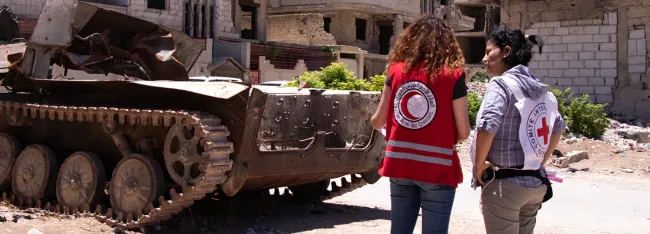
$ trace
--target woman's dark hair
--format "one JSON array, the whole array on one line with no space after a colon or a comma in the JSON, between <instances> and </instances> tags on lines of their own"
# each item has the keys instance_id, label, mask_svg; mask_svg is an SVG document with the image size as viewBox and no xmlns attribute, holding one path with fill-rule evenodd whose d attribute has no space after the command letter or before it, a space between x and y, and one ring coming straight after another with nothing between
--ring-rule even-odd
<instances>
[{"instance_id":1,"label":"woman's dark hair","mask_svg":"<svg viewBox=\"0 0 650 234\"><path fill-rule=\"evenodd\" d=\"M541 55L544 42L538 35L530 35L526 36L519 30L500 29L492 33L489 39L491 41L502 50L507 46L511 47L510 55L504 59L504 63L508 66L513 67L517 65L529 66L528 65L532 58L532 46L536 44L539 48L539 52Z\"/></svg>"},{"instance_id":2,"label":"woman's dark hair","mask_svg":"<svg viewBox=\"0 0 650 234\"><path fill-rule=\"evenodd\" d=\"M400 62L405 63L405 72L422 65L423 70L427 72L433 82L440 72L451 72L462 68L465 62L461 48L455 38L453 27L445 20L439 18L432 14L425 14L404 30L398 38L389 55L389 64Z\"/></svg>"}]
</instances>

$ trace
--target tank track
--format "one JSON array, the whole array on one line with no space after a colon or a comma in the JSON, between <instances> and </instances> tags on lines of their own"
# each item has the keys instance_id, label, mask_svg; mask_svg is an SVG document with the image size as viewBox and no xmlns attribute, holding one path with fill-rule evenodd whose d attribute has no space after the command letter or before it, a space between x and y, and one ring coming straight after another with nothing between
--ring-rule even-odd
<instances>
[{"instance_id":1,"label":"tank track","mask_svg":"<svg viewBox=\"0 0 650 234\"><path fill-rule=\"evenodd\" d=\"M195 136L201 137L201 144L205 149L200 167L202 172L194 185L183 189L183 193L177 193L175 189L170 190L171 199L159 196L159 207L155 207L150 203L143 214L115 214L109 206L103 214L101 205L97 205L94 211L87 205L79 209L72 209L58 205L54 202L47 202L43 208L43 201L27 201L12 195L8 198L6 193L3 193L3 200L9 199L16 207L23 208L25 204L28 211L65 218L76 217L93 217L109 226L121 229L127 229L140 228L167 220L173 215L179 213L185 208L191 206L193 202L204 198L206 194L214 192L220 184L224 183L227 177L226 172L232 168L232 161L229 155L234 152L233 144L227 140L229 133L227 127L220 125L221 119L207 113L169 110L150 110L101 107L57 106L4 101L0 103L0 114L8 115L10 122L21 121L28 121L36 118L62 121L93 122L116 121L121 124L164 126L169 127L175 124L181 124L190 130L193 126Z\"/></svg>"}]
</instances>

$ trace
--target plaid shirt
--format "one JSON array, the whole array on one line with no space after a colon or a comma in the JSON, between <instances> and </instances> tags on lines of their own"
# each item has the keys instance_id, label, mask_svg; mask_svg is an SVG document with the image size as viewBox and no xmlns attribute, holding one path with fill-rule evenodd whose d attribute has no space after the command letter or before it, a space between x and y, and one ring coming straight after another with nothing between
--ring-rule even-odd
<instances>
[{"instance_id":1,"label":"plaid shirt","mask_svg":"<svg viewBox=\"0 0 650 234\"><path fill-rule=\"evenodd\" d=\"M520 166L524 166L524 155L522 147L519 141L519 134L518 134L521 117L518 110L514 105L517 101L515 97L502 79L492 79L489 84L483 102L485 106L480 119L477 119L476 129L488 131L493 136L493 141L487 156L487 160L496 165L503 168ZM542 181L537 178L529 176L524 177L517 177L507 178L508 181L530 188L536 188L542 186ZM558 116L555 121L552 133L555 134L562 132L566 127L565 123L561 116ZM547 175L542 166L542 177ZM526 96L526 90L522 90Z\"/></svg>"}]
</instances>

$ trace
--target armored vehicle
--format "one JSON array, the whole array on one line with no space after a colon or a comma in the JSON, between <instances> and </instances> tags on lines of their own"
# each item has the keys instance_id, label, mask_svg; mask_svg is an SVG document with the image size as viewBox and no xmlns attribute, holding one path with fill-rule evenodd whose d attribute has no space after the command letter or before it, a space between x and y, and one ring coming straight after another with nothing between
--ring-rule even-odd
<instances>
[{"instance_id":1,"label":"armored vehicle","mask_svg":"<svg viewBox=\"0 0 650 234\"><path fill-rule=\"evenodd\" d=\"M7 90L0 94L0 187L6 199L23 208L35 209L52 214L76 214L95 217L100 221L117 228L135 228L164 221L207 196L217 194L233 196L245 191L262 191L286 186L291 196L321 199L327 199L380 179L377 172L384 143L383 135L372 128L369 119L380 98L379 92L365 92L286 88L229 82L189 82L188 73L202 50L194 40L183 33L136 18L73 0L46 0L32 35L26 42L8 41L0 47L3 63L2 84ZM97 79L79 79L67 74L69 70L82 71ZM63 75L52 75L51 69L55 66L65 68ZM108 73L118 75L120 79L104 79Z\"/></svg>"}]
</instances>

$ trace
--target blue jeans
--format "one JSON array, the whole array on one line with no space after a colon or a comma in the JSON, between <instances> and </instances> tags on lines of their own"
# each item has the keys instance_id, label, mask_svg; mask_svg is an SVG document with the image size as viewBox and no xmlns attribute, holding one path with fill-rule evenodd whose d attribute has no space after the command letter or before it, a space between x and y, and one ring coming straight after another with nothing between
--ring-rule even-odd
<instances>
[{"instance_id":1,"label":"blue jeans","mask_svg":"<svg viewBox=\"0 0 650 234\"><path fill-rule=\"evenodd\" d=\"M432 184L406 179L390 178L391 204L391 234L412 234L416 223L420 208L422 206L422 234L437 233L448 233L449 222L454 199L455 198L456 188L448 185Z\"/></svg>"}]
</instances>

